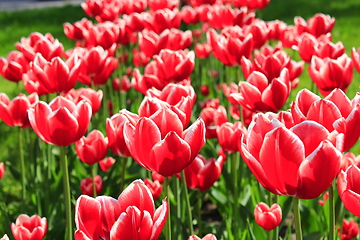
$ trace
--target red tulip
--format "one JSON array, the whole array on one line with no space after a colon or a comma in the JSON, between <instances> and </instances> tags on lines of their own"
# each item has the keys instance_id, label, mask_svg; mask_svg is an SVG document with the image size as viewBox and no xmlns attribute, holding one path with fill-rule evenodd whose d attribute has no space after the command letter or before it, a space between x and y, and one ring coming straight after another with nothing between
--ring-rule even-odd
<instances>
[{"instance_id":1,"label":"red tulip","mask_svg":"<svg viewBox=\"0 0 360 240\"><path fill-rule=\"evenodd\" d=\"M177 28L177 30L180 26L181 22L181 16L178 9L171 10L169 9L160 9L149 14L148 12L144 13L145 16L143 20L144 25L146 29L151 30L158 34L162 32L166 29Z\"/></svg>"},{"instance_id":2,"label":"red tulip","mask_svg":"<svg viewBox=\"0 0 360 240\"><path fill-rule=\"evenodd\" d=\"M77 199L75 209L75 221L76 225L75 240L104 239L104 240L119 239L139 239L154 240L158 239L163 228L168 215L168 204L166 199L162 200L162 205L155 211L153 198L149 189L141 180L136 180L127 187L121 194L117 200L111 197L103 196L93 198L83 195Z\"/></svg>"},{"instance_id":3,"label":"red tulip","mask_svg":"<svg viewBox=\"0 0 360 240\"><path fill-rule=\"evenodd\" d=\"M106 134L108 138L108 143L109 147L114 154L120 156L127 157L131 156L125 142L123 130L124 129L124 125L127 120L127 118L122 114L114 114L110 119L106 119Z\"/></svg>"},{"instance_id":4,"label":"red tulip","mask_svg":"<svg viewBox=\"0 0 360 240\"><path fill-rule=\"evenodd\" d=\"M320 92L323 96L327 96L332 91L336 88L339 88L345 92L352 81L353 75L353 67L352 60L345 53L342 56L336 59L324 58L326 59L321 59L316 56L312 57L308 70L311 78L317 86Z\"/></svg>"},{"instance_id":5,"label":"red tulip","mask_svg":"<svg viewBox=\"0 0 360 240\"><path fill-rule=\"evenodd\" d=\"M81 180L80 184L81 190L83 195L86 195L92 197L94 196L93 184L93 180L92 177L88 177ZM97 196L98 195L102 192L103 186L103 181L100 175L96 175L95 177L94 175L94 180L96 192Z\"/></svg>"},{"instance_id":6,"label":"red tulip","mask_svg":"<svg viewBox=\"0 0 360 240\"><path fill-rule=\"evenodd\" d=\"M22 214L17 218L15 223L11 223L11 230L15 240L40 240L44 238L47 233L48 227L47 219L45 217L41 218L37 215L34 215L30 217L26 214Z\"/></svg>"},{"instance_id":7,"label":"red tulip","mask_svg":"<svg viewBox=\"0 0 360 240\"><path fill-rule=\"evenodd\" d=\"M119 3L121 3L121 8L120 13L129 15L135 13L140 13L144 12L147 7L147 0L133 0L129 1L125 1ZM113 2L117 2L119 1L111 1Z\"/></svg>"},{"instance_id":8,"label":"red tulip","mask_svg":"<svg viewBox=\"0 0 360 240\"><path fill-rule=\"evenodd\" d=\"M208 85L202 85L198 87L200 88L199 89L200 93L204 96L208 96L210 94L210 90Z\"/></svg>"},{"instance_id":9,"label":"red tulip","mask_svg":"<svg viewBox=\"0 0 360 240\"><path fill-rule=\"evenodd\" d=\"M359 232L359 227L358 225L354 220L348 221L345 219L343 219L341 231L340 232L340 227L338 233L338 234L342 240L348 240L355 239L357 236Z\"/></svg>"},{"instance_id":10,"label":"red tulip","mask_svg":"<svg viewBox=\"0 0 360 240\"><path fill-rule=\"evenodd\" d=\"M314 17L309 18L307 22L301 17L298 16L294 18L295 26L300 35L304 32L307 32L317 37L324 35L331 32L335 24L335 18L331 17L331 16L320 13L317 14L313 16Z\"/></svg>"},{"instance_id":11,"label":"red tulip","mask_svg":"<svg viewBox=\"0 0 360 240\"><path fill-rule=\"evenodd\" d=\"M104 159L99 162L99 165L102 171L106 171L105 172L109 170L111 167L116 161L115 159L111 157L108 157Z\"/></svg>"},{"instance_id":12,"label":"red tulip","mask_svg":"<svg viewBox=\"0 0 360 240\"><path fill-rule=\"evenodd\" d=\"M191 85L183 85L171 83L166 86L160 91L156 89L150 89L146 92L146 96L140 105L138 111L140 117L149 117L161 108L166 107L172 107L172 110L176 112L178 116L184 124L183 126L186 127L190 121L192 113L192 109L194 105L196 98L195 91Z\"/></svg>"},{"instance_id":13,"label":"red tulip","mask_svg":"<svg viewBox=\"0 0 360 240\"><path fill-rule=\"evenodd\" d=\"M200 20L198 11L192 7L188 5L186 5L181 8L181 12L182 20L187 24L197 24Z\"/></svg>"},{"instance_id":14,"label":"red tulip","mask_svg":"<svg viewBox=\"0 0 360 240\"><path fill-rule=\"evenodd\" d=\"M336 146L342 151L347 151L358 141L360 134L360 129L359 125L360 117L360 103L359 105L360 95L356 95L354 99L351 102L342 90L336 89L323 99L308 90L305 89L300 91L297 95L295 102L292 103L291 109L291 113L295 123L299 123L305 120L310 120L318 122L334 135L336 135L340 133L344 135L344 141L342 142L343 146Z\"/></svg>"},{"instance_id":15,"label":"red tulip","mask_svg":"<svg viewBox=\"0 0 360 240\"><path fill-rule=\"evenodd\" d=\"M213 55L218 59L224 64L228 66L233 66L240 63L242 57L250 58L253 48L254 44L253 42L253 38L252 34L245 35L242 29L237 26L232 27L228 27L222 30L221 34L219 35L212 29L207 32L208 41L211 45L213 51Z\"/></svg>"},{"instance_id":16,"label":"red tulip","mask_svg":"<svg viewBox=\"0 0 360 240\"><path fill-rule=\"evenodd\" d=\"M79 48L75 48L72 54L77 54L82 61L80 68L79 81L88 86L94 85L97 86L102 85L106 83L110 76L115 70L117 68L118 64L117 60L113 57L112 57L108 51L99 46L89 49Z\"/></svg>"},{"instance_id":17,"label":"red tulip","mask_svg":"<svg viewBox=\"0 0 360 240\"><path fill-rule=\"evenodd\" d=\"M197 237L199 236L194 235L190 236L187 240L217 240L216 236L212 234L208 234L202 238Z\"/></svg>"},{"instance_id":18,"label":"red tulip","mask_svg":"<svg viewBox=\"0 0 360 240\"><path fill-rule=\"evenodd\" d=\"M99 46L101 46L103 49L108 50L111 52L110 49L117 46L116 45L117 43L122 34L126 34L124 32L120 32L121 28L116 24L112 22L106 22L97 24L88 29L88 31L86 35L84 35L85 39L85 43L84 43L87 48L93 48Z\"/></svg>"},{"instance_id":19,"label":"red tulip","mask_svg":"<svg viewBox=\"0 0 360 240\"><path fill-rule=\"evenodd\" d=\"M232 0L232 3L237 7L246 7L250 9L264 9L270 2L270 0Z\"/></svg>"},{"instance_id":20,"label":"red tulip","mask_svg":"<svg viewBox=\"0 0 360 240\"><path fill-rule=\"evenodd\" d=\"M0 57L0 74L6 79L14 82L18 82L22 80L22 75L27 72L29 67L29 63L27 59L24 56L22 52L15 51L11 51L6 58L2 57Z\"/></svg>"},{"instance_id":21,"label":"red tulip","mask_svg":"<svg viewBox=\"0 0 360 240\"><path fill-rule=\"evenodd\" d=\"M360 156L356 156L351 152L347 152L345 153L344 153L342 158L340 170L346 171L347 168L351 165L355 165L359 167L360 167Z\"/></svg>"},{"instance_id":22,"label":"red tulip","mask_svg":"<svg viewBox=\"0 0 360 240\"><path fill-rule=\"evenodd\" d=\"M202 43L204 44L197 43L194 50L197 57L203 59L209 57L212 51L212 48L210 44L208 43Z\"/></svg>"},{"instance_id":23,"label":"red tulip","mask_svg":"<svg viewBox=\"0 0 360 240\"><path fill-rule=\"evenodd\" d=\"M278 20L273 20L275 21L270 21L266 22L267 26L269 30L268 36L268 40L280 40L284 34L287 28L287 24L285 22Z\"/></svg>"},{"instance_id":24,"label":"red tulip","mask_svg":"<svg viewBox=\"0 0 360 240\"><path fill-rule=\"evenodd\" d=\"M0 179L4 176L6 168L4 163L2 162L0 162Z\"/></svg>"},{"instance_id":25,"label":"red tulip","mask_svg":"<svg viewBox=\"0 0 360 240\"><path fill-rule=\"evenodd\" d=\"M130 90L132 86L131 87L131 83L127 75L125 75L120 78L114 78L112 82L112 85L115 91L120 92L126 92Z\"/></svg>"},{"instance_id":26,"label":"red tulip","mask_svg":"<svg viewBox=\"0 0 360 240\"><path fill-rule=\"evenodd\" d=\"M156 11L160 9L168 9L173 10L173 9L178 7L180 3L180 1L178 0L148 0L148 7L149 7L151 11Z\"/></svg>"},{"instance_id":27,"label":"red tulip","mask_svg":"<svg viewBox=\"0 0 360 240\"><path fill-rule=\"evenodd\" d=\"M124 127L124 136L126 144L133 158L143 167L149 170L155 171L164 176L171 176L182 171L187 166L191 163L205 143L205 125L202 119L198 119L188 128L184 132L183 124L177 114L169 108L162 108L149 117L139 117L127 111L121 111L128 119Z\"/></svg>"},{"instance_id":28,"label":"red tulip","mask_svg":"<svg viewBox=\"0 0 360 240\"><path fill-rule=\"evenodd\" d=\"M214 107L206 107L201 110L200 115L200 119L201 117L204 121L206 129L206 135L205 135L207 139L216 138L217 136L217 129L224 123L228 121L226 110L223 106L217 106L216 108Z\"/></svg>"},{"instance_id":29,"label":"red tulip","mask_svg":"<svg viewBox=\"0 0 360 240\"><path fill-rule=\"evenodd\" d=\"M286 102L290 94L291 86L289 76L289 72L287 68L283 68L278 78L268 79L263 73L256 71L252 72L248 77L246 82L239 82L239 93L234 93L230 96L235 99L240 105L249 110L255 112L264 112L269 111L276 112L280 110Z\"/></svg>"},{"instance_id":30,"label":"red tulip","mask_svg":"<svg viewBox=\"0 0 360 240\"><path fill-rule=\"evenodd\" d=\"M254 210L254 215L256 223L258 224L264 229L268 231L275 229L281 223L282 217L282 212L281 208L278 204L274 203L269 209L269 206L265 203L261 202L256 205L256 206Z\"/></svg>"},{"instance_id":31,"label":"red tulip","mask_svg":"<svg viewBox=\"0 0 360 240\"><path fill-rule=\"evenodd\" d=\"M39 82L40 85L45 89L47 93L57 93L66 92L73 88L77 82L78 77L80 72L81 61L77 55L74 55L64 62L61 58L57 57L53 58L50 62L45 59L41 54L37 53L34 59L30 66L30 73L26 73L26 77L35 82Z\"/></svg>"},{"instance_id":32,"label":"red tulip","mask_svg":"<svg viewBox=\"0 0 360 240\"><path fill-rule=\"evenodd\" d=\"M221 174L223 165L225 161L224 157L220 155L218 158L219 159L211 158L207 160L203 155L198 154L196 158L192 162L191 164L184 169L186 180L187 187L190 189L196 189L201 191L205 191L212 187L214 183L218 180Z\"/></svg>"},{"instance_id":33,"label":"red tulip","mask_svg":"<svg viewBox=\"0 0 360 240\"><path fill-rule=\"evenodd\" d=\"M160 197L162 190L162 186L159 181L155 180L153 181L150 179L146 179L145 178L144 183L149 189L150 190L154 200L155 201Z\"/></svg>"},{"instance_id":34,"label":"red tulip","mask_svg":"<svg viewBox=\"0 0 360 240\"><path fill-rule=\"evenodd\" d=\"M253 120L248 129L247 136L243 135L243 139L240 143L243 159L257 179L266 189L273 193L278 195L293 196L303 199L312 199L317 197L329 187L339 171L341 158L341 154L333 145L329 140L331 137L328 130L321 125L313 121L305 121L296 125L289 129L277 119L270 120L266 115L260 113L254 116ZM326 171L324 171L324 161L326 161Z\"/></svg>"},{"instance_id":35,"label":"red tulip","mask_svg":"<svg viewBox=\"0 0 360 240\"><path fill-rule=\"evenodd\" d=\"M323 206L324 206L329 197L329 191L325 191L327 192L324 192L322 199L323 200L318 200L318 203Z\"/></svg>"},{"instance_id":36,"label":"red tulip","mask_svg":"<svg viewBox=\"0 0 360 240\"><path fill-rule=\"evenodd\" d=\"M322 59L326 58L337 59L345 53L345 48L342 42L335 43L331 42L331 36L323 35L317 38L312 35L308 33L304 33L299 37L298 47L298 51L301 57L305 62L310 63L313 55L317 56Z\"/></svg>"},{"instance_id":37,"label":"red tulip","mask_svg":"<svg viewBox=\"0 0 360 240\"><path fill-rule=\"evenodd\" d=\"M82 162L83 162L90 165L97 163L104 159L107 154L108 148L108 139L105 137L103 135L99 130L94 130L89 133L87 137L83 136L80 140L77 141L75 145L76 153Z\"/></svg>"},{"instance_id":38,"label":"red tulip","mask_svg":"<svg viewBox=\"0 0 360 240\"><path fill-rule=\"evenodd\" d=\"M100 108L102 103L103 93L101 89L97 91L94 90L90 88L80 88L76 90L72 89L65 94L64 97L70 100L76 104L83 100L87 102L91 105L92 109L92 115L96 114Z\"/></svg>"},{"instance_id":39,"label":"red tulip","mask_svg":"<svg viewBox=\"0 0 360 240\"><path fill-rule=\"evenodd\" d=\"M10 101L10 100L5 93L0 93L0 119L5 123L10 126L18 126L22 128L27 128L31 126L29 120L27 110L37 104L38 100L38 94L34 93L28 96L21 93L16 97Z\"/></svg>"},{"instance_id":40,"label":"red tulip","mask_svg":"<svg viewBox=\"0 0 360 240\"><path fill-rule=\"evenodd\" d=\"M247 130L246 129L242 123L238 121L237 120L234 124L229 122L226 122L220 125L217 129L217 136L219 145L221 146L224 151L234 152L238 152L239 151L238 144L243 134L246 134Z\"/></svg>"},{"instance_id":41,"label":"red tulip","mask_svg":"<svg viewBox=\"0 0 360 240\"><path fill-rule=\"evenodd\" d=\"M36 32L34 32L29 35L29 37L27 38L22 37L20 42L16 43L16 48L23 53L26 59L30 62L34 60L36 53L40 53L47 61L51 61L55 57L63 58L64 52L64 48L62 44L49 33L43 34Z\"/></svg>"},{"instance_id":42,"label":"red tulip","mask_svg":"<svg viewBox=\"0 0 360 240\"><path fill-rule=\"evenodd\" d=\"M269 30L265 22L261 20L257 19L251 23L251 24L243 26L243 28L245 35L252 34L253 38L253 44L254 42L253 48L255 49L259 49L265 44L268 39L268 36Z\"/></svg>"},{"instance_id":43,"label":"red tulip","mask_svg":"<svg viewBox=\"0 0 360 240\"><path fill-rule=\"evenodd\" d=\"M360 49L359 47L357 51L354 47L351 52L352 57L352 61L357 71L360 73Z\"/></svg>"},{"instance_id":44,"label":"red tulip","mask_svg":"<svg viewBox=\"0 0 360 240\"><path fill-rule=\"evenodd\" d=\"M59 146L67 146L79 140L86 132L91 118L91 108L90 104L84 101L80 101L77 105L64 97L59 96L52 100L49 105L44 102L40 101L32 108L28 109L29 120L31 125L35 132L44 142Z\"/></svg>"},{"instance_id":45,"label":"red tulip","mask_svg":"<svg viewBox=\"0 0 360 240\"><path fill-rule=\"evenodd\" d=\"M350 165L345 171L341 170L338 176L337 182L339 195L346 209L347 209L353 214L356 216L360 217L360 191L358 182L360 181L360 168L359 168L355 165Z\"/></svg>"},{"instance_id":46,"label":"red tulip","mask_svg":"<svg viewBox=\"0 0 360 240\"><path fill-rule=\"evenodd\" d=\"M79 41L81 41L85 39L86 34L88 34L88 30L93 27L93 25L92 21L85 18L80 19L82 20L76 22L73 24L67 22L63 24L64 32L67 37L72 40Z\"/></svg>"}]
</instances>

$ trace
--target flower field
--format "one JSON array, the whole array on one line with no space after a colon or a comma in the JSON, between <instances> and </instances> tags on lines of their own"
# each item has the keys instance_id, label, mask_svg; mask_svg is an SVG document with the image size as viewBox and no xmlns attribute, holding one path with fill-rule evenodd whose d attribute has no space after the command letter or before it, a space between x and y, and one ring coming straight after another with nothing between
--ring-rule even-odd
<instances>
[{"instance_id":1,"label":"flower field","mask_svg":"<svg viewBox=\"0 0 360 240\"><path fill-rule=\"evenodd\" d=\"M78 7L25 11L21 14L0 13L0 19L4 21L0 42L4 42L0 60L0 144L0 239L133 240L145 239L187 240L300 239L313 240L357 239L359 231L360 199L359 178L360 96L358 92L360 80L360 35L356 27L359 23L360 4L355 0L342 1L222 0L125 0L86 0Z\"/></svg>"}]
</instances>

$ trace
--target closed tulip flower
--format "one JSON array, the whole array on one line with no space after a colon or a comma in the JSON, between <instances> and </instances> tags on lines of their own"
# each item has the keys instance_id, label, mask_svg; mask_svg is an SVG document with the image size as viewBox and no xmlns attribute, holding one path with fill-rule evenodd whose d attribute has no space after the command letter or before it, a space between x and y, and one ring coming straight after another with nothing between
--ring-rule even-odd
<instances>
[{"instance_id":1,"label":"closed tulip flower","mask_svg":"<svg viewBox=\"0 0 360 240\"><path fill-rule=\"evenodd\" d=\"M213 234L208 234L202 238L197 237L199 236L194 235L190 236L187 240L217 240L216 236Z\"/></svg>"},{"instance_id":2,"label":"closed tulip flower","mask_svg":"<svg viewBox=\"0 0 360 240\"><path fill-rule=\"evenodd\" d=\"M221 155L216 159L214 158L207 159L203 156L199 154L192 162L191 164L184 169L184 171L186 178L186 184L189 189L196 189L201 191L205 191L212 187L214 183L218 180L221 174L223 165L226 159Z\"/></svg>"},{"instance_id":3,"label":"closed tulip flower","mask_svg":"<svg viewBox=\"0 0 360 240\"><path fill-rule=\"evenodd\" d=\"M93 181L92 177L88 177L81 180L80 185L80 189L81 187L82 194L93 197L94 193L93 185ZM96 194L98 195L102 192L103 186L103 181L100 175L96 175L95 174L94 179Z\"/></svg>"},{"instance_id":4,"label":"closed tulip flower","mask_svg":"<svg viewBox=\"0 0 360 240\"><path fill-rule=\"evenodd\" d=\"M15 240L40 240L44 238L47 233L48 227L47 219L45 217L41 218L40 216L36 215L34 215L30 217L29 216L25 214L21 214L16 220L16 222L11 224L11 230Z\"/></svg>"},{"instance_id":5,"label":"closed tulip flower","mask_svg":"<svg viewBox=\"0 0 360 240\"><path fill-rule=\"evenodd\" d=\"M143 23L146 29L151 30L159 34L162 32L166 29L176 28L179 29L181 22L182 17L178 9L171 10L169 9L160 9L151 13L146 12L144 15Z\"/></svg>"},{"instance_id":6,"label":"closed tulip flower","mask_svg":"<svg viewBox=\"0 0 360 240\"><path fill-rule=\"evenodd\" d=\"M345 219L344 219L342 223L342 225L341 232L339 228L338 234L342 240L348 240L355 239L357 236L359 232L359 227L357 223L353 220L349 221Z\"/></svg>"},{"instance_id":7,"label":"closed tulip flower","mask_svg":"<svg viewBox=\"0 0 360 240\"><path fill-rule=\"evenodd\" d=\"M37 104L38 100L38 94L34 93L28 96L26 96L22 93L18 95L18 96L11 100L4 93L0 93L0 119L5 123L10 126L17 126L23 128L28 128L31 126L29 120L27 110Z\"/></svg>"},{"instance_id":8,"label":"closed tulip flower","mask_svg":"<svg viewBox=\"0 0 360 240\"><path fill-rule=\"evenodd\" d=\"M151 179L145 179L144 182L144 184L148 187L152 194L154 201L156 201L160 196L162 192L162 186L160 182L156 180L152 181Z\"/></svg>"},{"instance_id":9,"label":"closed tulip flower","mask_svg":"<svg viewBox=\"0 0 360 240\"><path fill-rule=\"evenodd\" d=\"M339 173L337 181L339 195L346 209L347 209L353 214L358 217L360 217L360 193L359 184L358 184L360 180L360 168L354 165L350 165L345 171L343 170Z\"/></svg>"},{"instance_id":10,"label":"closed tulip flower","mask_svg":"<svg viewBox=\"0 0 360 240\"><path fill-rule=\"evenodd\" d=\"M75 221L76 225L75 240L96 240L101 239L105 240L132 239L157 240L159 237L166 221L168 214L168 204L166 199L162 200L162 205L155 210L153 197L148 187L140 180L136 180L127 187L120 195L117 199L106 196L100 196L95 199L84 195L81 196L77 199L75 209ZM133 229L137 231L128 231Z\"/></svg>"},{"instance_id":11,"label":"closed tulip flower","mask_svg":"<svg viewBox=\"0 0 360 240\"><path fill-rule=\"evenodd\" d=\"M34 107L29 109L28 112L30 123L35 132L44 142L59 146L68 146L80 139L86 132L89 125L92 113L91 107L89 103L82 101L76 104L63 97L59 96L54 99L48 104L41 101L37 103Z\"/></svg>"},{"instance_id":12,"label":"closed tulip flower","mask_svg":"<svg viewBox=\"0 0 360 240\"><path fill-rule=\"evenodd\" d=\"M320 12L307 20L306 22L302 17L297 16L294 20L295 26L296 27L299 34L304 33L302 32L307 32L317 37L331 32L334 26L336 21L335 18L331 17L330 15L326 15L321 13Z\"/></svg>"},{"instance_id":13,"label":"closed tulip flower","mask_svg":"<svg viewBox=\"0 0 360 240\"><path fill-rule=\"evenodd\" d=\"M276 119L271 120L265 115L260 113L254 116L253 120L248 129L247 136L244 135L240 144L241 148L241 153L245 162L260 183L268 190L273 193L278 195L293 196L302 199L312 199L318 197L329 187L340 170L341 152L336 149L330 140L332 137L327 129L323 126L313 121L305 121L288 129L283 123ZM337 141L341 141L340 137Z\"/></svg>"},{"instance_id":14,"label":"closed tulip flower","mask_svg":"<svg viewBox=\"0 0 360 240\"><path fill-rule=\"evenodd\" d=\"M247 130L246 129L242 123L238 121L234 123L227 122L220 125L217 129L217 136L219 145L221 146L224 151L234 152L238 152L239 151L238 144L243 134L246 134Z\"/></svg>"},{"instance_id":15,"label":"closed tulip flower","mask_svg":"<svg viewBox=\"0 0 360 240\"><path fill-rule=\"evenodd\" d=\"M92 110L92 115L96 114L98 111L100 109L103 97L103 93L101 89L97 91L91 88L81 88L77 89L72 89L65 94L64 93L64 97L72 101L76 104L78 104L81 100L85 100L86 102L90 103Z\"/></svg>"},{"instance_id":16,"label":"closed tulip flower","mask_svg":"<svg viewBox=\"0 0 360 240\"><path fill-rule=\"evenodd\" d=\"M131 155L125 142L123 130L124 129L124 125L127 120L127 118L122 114L117 114L113 115L110 119L106 119L106 134L108 138L108 143L109 147L114 154L118 156L128 157L131 156Z\"/></svg>"},{"instance_id":17,"label":"closed tulip flower","mask_svg":"<svg viewBox=\"0 0 360 240\"><path fill-rule=\"evenodd\" d=\"M108 139L105 137L103 135L99 130L92 130L85 138L85 136L76 142L75 146L76 152L81 161L87 164L91 165L99 162L103 159L104 159L107 154L108 148Z\"/></svg>"},{"instance_id":18,"label":"closed tulip flower","mask_svg":"<svg viewBox=\"0 0 360 240\"><path fill-rule=\"evenodd\" d=\"M0 179L4 176L6 168L4 163L2 162L0 162Z\"/></svg>"},{"instance_id":19,"label":"closed tulip flower","mask_svg":"<svg viewBox=\"0 0 360 240\"><path fill-rule=\"evenodd\" d=\"M126 144L133 158L143 167L149 170L154 171L164 176L171 176L182 171L187 166L191 163L205 143L205 125L202 119L196 120L191 126L184 130L183 123L175 112L168 108L162 108L149 117L139 117L125 110L121 111L128 119L124 126L124 136Z\"/></svg>"},{"instance_id":20,"label":"closed tulip flower","mask_svg":"<svg viewBox=\"0 0 360 240\"><path fill-rule=\"evenodd\" d=\"M99 162L99 165L102 171L106 171L105 172L109 170L116 161L115 159L111 157L108 157L104 159Z\"/></svg>"},{"instance_id":21,"label":"closed tulip flower","mask_svg":"<svg viewBox=\"0 0 360 240\"><path fill-rule=\"evenodd\" d=\"M0 57L0 74L6 79L14 82L18 82L22 80L22 74L27 72L27 71L29 67L29 62L24 56L22 52L15 51L11 51L6 58L2 57Z\"/></svg>"},{"instance_id":22,"label":"closed tulip flower","mask_svg":"<svg viewBox=\"0 0 360 240\"><path fill-rule=\"evenodd\" d=\"M258 224L264 229L268 231L275 229L281 223L282 217L282 212L281 208L278 204L274 204L270 207L265 203L262 202L257 204L254 211L254 215L256 223Z\"/></svg>"}]
</instances>

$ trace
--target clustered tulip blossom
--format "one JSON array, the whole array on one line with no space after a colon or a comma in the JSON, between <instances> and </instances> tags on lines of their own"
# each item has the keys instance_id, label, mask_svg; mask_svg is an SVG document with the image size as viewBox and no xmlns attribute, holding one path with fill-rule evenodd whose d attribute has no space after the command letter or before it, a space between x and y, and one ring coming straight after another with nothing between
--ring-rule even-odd
<instances>
[{"instance_id":1,"label":"clustered tulip blossom","mask_svg":"<svg viewBox=\"0 0 360 240\"><path fill-rule=\"evenodd\" d=\"M100 196L95 199L84 195L81 196L77 199L75 209L75 221L76 225L75 240L83 240L96 239L113 240L122 238L129 239L143 239L154 240L158 239L167 218L168 212L168 204L166 199L162 200L162 205L155 210L153 197L147 186L140 180L136 180L127 187L120 195L117 199L105 196Z\"/></svg>"}]
</instances>

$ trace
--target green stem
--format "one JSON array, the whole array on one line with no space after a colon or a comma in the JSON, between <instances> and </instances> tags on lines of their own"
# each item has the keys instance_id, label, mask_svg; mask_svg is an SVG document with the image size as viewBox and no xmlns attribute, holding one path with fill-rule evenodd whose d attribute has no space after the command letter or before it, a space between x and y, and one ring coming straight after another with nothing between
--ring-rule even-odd
<instances>
[{"instance_id":1,"label":"green stem","mask_svg":"<svg viewBox=\"0 0 360 240\"><path fill-rule=\"evenodd\" d=\"M176 176L175 181L175 189L174 189L176 200L176 215L178 220L183 219L182 215L181 192L180 185L180 181ZM176 239L179 240L183 239L182 238L181 235L181 226L180 224L176 224L174 227Z\"/></svg>"},{"instance_id":2,"label":"green stem","mask_svg":"<svg viewBox=\"0 0 360 240\"><path fill-rule=\"evenodd\" d=\"M234 186L233 191L233 217L232 215L233 221L233 234L235 239L239 239L240 238L239 231L239 227L240 219L237 217L240 216L239 211L239 201L238 203L239 195L239 187L241 186L241 182L239 182L238 175L239 169L238 165L239 159L239 153L236 152L231 154L232 156L232 175L234 184L232 185Z\"/></svg>"},{"instance_id":3,"label":"green stem","mask_svg":"<svg viewBox=\"0 0 360 240\"><path fill-rule=\"evenodd\" d=\"M329 240L334 240L335 238L335 211L334 194L334 186L335 182L333 180L333 182L329 189L329 199L328 197L329 203Z\"/></svg>"},{"instance_id":4,"label":"green stem","mask_svg":"<svg viewBox=\"0 0 360 240\"><path fill-rule=\"evenodd\" d=\"M121 193L124 190L125 182L126 169L127 159L129 159L125 157L123 158L120 157L121 163L121 176L120 191Z\"/></svg>"},{"instance_id":5,"label":"green stem","mask_svg":"<svg viewBox=\"0 0 360 240\"><path fill-rule=\"evenodd\" d=\"M171 240L171 226L170 209L169 191L170 186L169 185L169 181L168 177L164 177L164 193L165 195L168 199L169 208L168 215L165 225L165 236L166 240Z\"/></svg>"},{"instance_id":6,"label":"green stem","mask_svg":"<svg viewBox=\"0 0 360 240\"><path fill-rule=\"evenodd\" d=\"M186 184L186 177L184 171L182 171L181 174L182 183L183 187L185 201L186 203L186 207L188 216L187 220L188 218L189 235L194 235L194 233L192 221L192 215L190 203L188 191Z\"/></svg>"},{"instance_id":7,"label":"green stem","mask_svg":"<svg viewBox=\"0 0 360 240\"><path fill-rule=\"evenodd\" d=\"M25 170L25 166L23 153L22 134L22 130L19 126L18 131L18 142L19 146L20 164L21 175L22 185L22 207L24 206L26 198L26 185Z\"/></svg>"},{"instance_id":8,"label":"green stem","mask_svg":"<svg viewBox=\"0 0 360 240\"><path fill-rule=\"evenodd\" d=\"M93 197L96 198L97 196L96 188L95 179L95 174L96 176L95 169L96 171L95 166L95 164L92 164L91 167L92 185L93 191Z\"/></svg>"},{"instance_id":9,"label":"green stem","mask_svg":"<svg viewBox=\"0 0 360 240\"><path fill-rule=\"evenodd\" d=\"M278 202L278 195L274 194L270 192L269 193L269 206L271 207L273 204ZM279 239L279 226L277 226L272 232L273 234L273 238L270 239Z\"/></svg>"},{"instance_id":10,"label":"green stem","mask_svg":"<svg viewBox=\"0 0 360 240\"><path fill-rule=\"evenodd\" d=\"M70 186L68 169L68 165L66 155L66 146L62 146L61 148L60 146L60 163L63 176L63 186L65 202L66 216L66 224L65 239L71 240L73 239L73 235L72 230L73 232L72 225L71 197Z\"/></svg>"},{"instance_id":11,"label":"green stem","mask_svg":"<svg viewBox=\"0 0 360 240\"><path fill-rule=\"evenodd\" d=\"M300 204L299 199L295 197L293 197L293 208L295 223L296 236L296 240L301 240L303 239L302 235L301 220L299 204Z\"/></svg>"},{"instance_id":12,"label":"green stem","mask_svg":"<svg viewBox=\"0 0 360 240\"><path fill-rule=\"evenodd\" d=\"M204 193L200 191L198 192L197 207L197 217L198 231L197 235L200 236L202 236L202 207L204 195Z\"/></svg>"}]
</instances>

